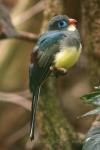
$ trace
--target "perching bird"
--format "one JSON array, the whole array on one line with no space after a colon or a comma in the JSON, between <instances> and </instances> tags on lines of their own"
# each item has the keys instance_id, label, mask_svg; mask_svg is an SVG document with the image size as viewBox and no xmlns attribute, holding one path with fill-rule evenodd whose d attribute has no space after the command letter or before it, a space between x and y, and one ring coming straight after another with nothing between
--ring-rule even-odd
<instances>
[{"instance_id":1,"label":"perching bird","mask_svg":"<svg viewBox=\"0 0 100 150\"><path fill-rule=\"evenodd\" d=\"M30 136L31 140L34 139L34 133L35 117L37 104L39 92L40 92L40 89L46 78L52 73L57 77L60 75L66 74L67 70L75 64L79 58L81 51L81 47L80 36L78 31L76 28L76 22L78 22L74 19L72 19L64 15L60 15L53 17L49 22L48 27L48 31L41 35L34 49L33 50L31 57L31 63L29 67L29 83L30 89L32 93L32 114L31 127Z\"/></svg>"}]
</instances>

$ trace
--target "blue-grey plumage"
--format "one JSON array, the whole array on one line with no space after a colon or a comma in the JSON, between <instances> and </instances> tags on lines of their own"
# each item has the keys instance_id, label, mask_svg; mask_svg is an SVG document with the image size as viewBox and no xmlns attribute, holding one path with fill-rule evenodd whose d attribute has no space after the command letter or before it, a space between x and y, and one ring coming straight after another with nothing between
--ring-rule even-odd
<instances>
[{"instance_id":1,"label":"blue-grey plumage","mask_svg":"<svg viewBox=\"0 0 100 150\"><path fill-rule=\"evenodd\" d=\"M57 76L60 74L65 74L68 69L76 63L80 55L81 49L80 36L77 29L76 28L75 23L76 23L74 19L71 19L65 16L61 15L57 16L56 16L51 19L48 26L48 31L41 35L37 43L35 48L33 50L31 58L31 63L29 69L29 83L30 89L33 95L32 100L32 116L31 127L30 138L33 139L34 137L34 129L35 119L36 109L40 88L44 82L46 78L51 74L49 73L53 73Z\"/></svg>"}]
</instances>

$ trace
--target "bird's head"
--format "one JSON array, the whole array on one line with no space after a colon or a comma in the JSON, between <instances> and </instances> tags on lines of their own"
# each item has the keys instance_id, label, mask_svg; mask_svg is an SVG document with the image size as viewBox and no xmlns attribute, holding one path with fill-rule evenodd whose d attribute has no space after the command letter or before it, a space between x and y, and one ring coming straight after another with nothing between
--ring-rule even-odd
<instances>
[{"instance_id":1,"label":"bird's head","mask_svg":"<svg viewBox=\"0 0 100 150\"><path fill-rule=\"evenodd\" d=\"M74 31L76 28L76 24L78 22L74 19L67 17L69 16L63 15L57 15L59 16L54 16L49 22L48 26L48 30L63 30Z\"/></svg>"}]
</instances>

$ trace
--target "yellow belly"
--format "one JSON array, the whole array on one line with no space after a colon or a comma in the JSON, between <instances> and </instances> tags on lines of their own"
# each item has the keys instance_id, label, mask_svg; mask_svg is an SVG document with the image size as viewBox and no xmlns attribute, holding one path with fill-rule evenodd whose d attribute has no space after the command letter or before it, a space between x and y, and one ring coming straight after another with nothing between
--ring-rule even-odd
<instances>
[{"instance_id":1,"label":"yellow belly","mask_svg":"<svg viewBox=\"0 0 100 150\"><path fill-rule=\"evenodd\" d=\"M71 67L76 63L79 58L81 51L81 47L78 49L74 47L69 47L65 48L62 48L64 49L60 51L62 52L57 53L55 56L54 62L55 66L55 67L60 68L66 68L67 69Z\"/></svg>"}]
</instances>

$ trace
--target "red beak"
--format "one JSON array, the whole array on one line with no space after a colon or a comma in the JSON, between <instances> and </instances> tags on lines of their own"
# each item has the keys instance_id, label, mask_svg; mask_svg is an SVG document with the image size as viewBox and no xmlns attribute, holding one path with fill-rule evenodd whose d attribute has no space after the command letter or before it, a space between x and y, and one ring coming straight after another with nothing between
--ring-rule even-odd
<instances>
[{"instance_id":1,"label":"red beak","mask_svg":"<svg viewBox=\"0 0 100 150\"><path fill-rule=\"evenodd\" d=\"M71 19L67 19L69 20L69 24L76 24L77 22L77 20L70 18Z\"/></svg>"}]
</instances>

